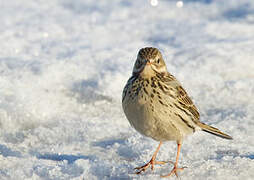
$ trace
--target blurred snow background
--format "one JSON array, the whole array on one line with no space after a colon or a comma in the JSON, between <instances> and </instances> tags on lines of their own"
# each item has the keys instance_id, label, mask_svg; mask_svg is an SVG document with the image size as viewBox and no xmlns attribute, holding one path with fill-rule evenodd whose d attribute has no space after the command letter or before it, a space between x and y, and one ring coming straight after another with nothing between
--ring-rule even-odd
<instances>
[{"instance_id":1,"label":"blurred snow background","mask_svg":"<svg viewBox=\"0 0 254 180\"><path fill-rule=\"evenodd\" d=\"M199 132L186 139L181 152L179 165L189 167L179 174L182 179L223 179L254 179L254 46L254 2L247 0L190 0L186 1L162 0L139 0L135 1L119 0L104 1L84 0L57 0L47 1L19 0L7 1L1 0L0 5L0 162L0 179L103 179L159 179L159 175L168 173L171 169L171 165L157 167L152 173L150 170L139 176L134 174L133 168L142 165L149 160L158 143L150 139L143 137L131 128L121 109L121 96L122 90L131 73L138 50L146 46L156 46L163 52L169 71L179 79L194 100L201 113L201 121L215 126L234 137L232 142ZM157 159L166 160L175 160L176 150L176 142L166 142L161 149Z\"/></svg>"}]
</instances>

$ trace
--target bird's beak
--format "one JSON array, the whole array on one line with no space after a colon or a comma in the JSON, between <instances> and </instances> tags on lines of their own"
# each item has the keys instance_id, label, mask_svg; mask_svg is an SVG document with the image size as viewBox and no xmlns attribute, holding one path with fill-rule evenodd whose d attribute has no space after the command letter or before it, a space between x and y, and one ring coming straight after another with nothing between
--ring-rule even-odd
<instances>
[{"instance_id":1,"label":"bird's beak","mask_svg":"<svg viewBox=\"0 0 254 180\"><path fill-rule=\"evenodd\" d=\"M151 65L152 63L148 60L146 60L146 65Z\"/></svg>"}]
</instances>

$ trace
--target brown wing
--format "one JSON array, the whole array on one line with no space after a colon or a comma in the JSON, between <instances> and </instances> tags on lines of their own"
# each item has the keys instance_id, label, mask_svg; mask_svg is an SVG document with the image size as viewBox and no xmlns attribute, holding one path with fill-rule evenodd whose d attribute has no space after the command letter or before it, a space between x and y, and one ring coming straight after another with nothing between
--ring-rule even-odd
<instances>
[{"instance_id":1,"label":"brown wing","mask_svg":"<svg viewBox=\"0 0 254 180\"><path fill-rule=\"evenodd\" d=\"M192 101L185 90L183 88L176 78L172 75L169 73L167 73L161 80L165 83L170 87L171 87L171 91L173 91L180 105L183 109L186 109L193 115L194 119L195 122L199 122L200 116L200 115L196 107L193 103Z\"/></svg>"},{"instance_id":2,"label":"brown wing","mask_svg":"<svg viewBox=\"0 0 254 180\"><path fill-rule=\"evenodd\" d=\"M193 103L192 101L186 92L181 85L177 86L176 85L177 95L178 101L181 106L188 109L192 114L195 118L195 119L199 121L200 115L196 107Z\"/></svg>"}]
</instances>

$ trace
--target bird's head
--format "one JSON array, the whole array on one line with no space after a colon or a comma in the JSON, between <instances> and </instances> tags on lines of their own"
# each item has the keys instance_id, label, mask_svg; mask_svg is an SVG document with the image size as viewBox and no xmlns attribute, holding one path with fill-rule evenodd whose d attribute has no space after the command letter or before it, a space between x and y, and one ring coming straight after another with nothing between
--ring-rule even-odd
<instances>
[{"instance_id":1,"label":"bird's head","mask_svg":"<svg viewBox=\"0 0 254 180\"><path fill-rule=\"evenodd\" d=\"M150 47L146 47L139 50L135 64L133 70L133 74L139 74L139 75L148 77L156 75L156 73L158 73L162 74L167 73L167 69L161 53L157 48Z\"/></svg>"}]
</instances>

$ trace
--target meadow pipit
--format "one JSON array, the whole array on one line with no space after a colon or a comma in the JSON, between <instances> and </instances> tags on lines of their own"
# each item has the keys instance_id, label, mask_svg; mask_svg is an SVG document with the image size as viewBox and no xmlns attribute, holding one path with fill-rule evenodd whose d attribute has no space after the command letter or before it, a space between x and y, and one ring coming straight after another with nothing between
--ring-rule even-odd
<instances>
[{"instance_id":1,"label":"meadow pipit","mask_svg":"<svg viewBox=\"0 0 254 180\"><path fill-rule=\"evenodd\" d=\"M199 130L204 131L225 139L232 139L232 137L222 132L218 129L200 122L200 116L196 107L176 78L167 71L166 65L160 52L157 48L149 47L140 49L134 66L132 75L128 81L123 91L122 100L122 104L124 112L131 125L139 132L143 135L150 137L160 142L150 161L143 166L135 168L138 174L146 170L150 165L152 170L153 170L155 164L165 164L165 161L156 161L156 156L163 141L175 140L177 143L177 153L176 160L174 164L174 167L170 173L161 177L166 177L174 174L178 176L177 171L184 168L178 168L178 161L182 142L185 137Z\"/></svg>"}]
</instances>

